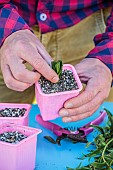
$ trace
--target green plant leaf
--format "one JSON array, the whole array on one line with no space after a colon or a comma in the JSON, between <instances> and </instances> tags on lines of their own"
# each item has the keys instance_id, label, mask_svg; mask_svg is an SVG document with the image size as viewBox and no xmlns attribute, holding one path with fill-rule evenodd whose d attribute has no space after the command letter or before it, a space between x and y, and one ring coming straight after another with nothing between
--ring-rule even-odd
<instances>
[{"instance_id":1,"label":"green plant leaf","mask_svg":"<svg viewBox=\"0 0 113 170\"><path fill-rule=\"evenodd\" d=\"M105 108L104 109L106 112L108 116L108 118L110 122L111 125L110 128L111 133L113 133L113 116L109 110Z\"/></svg>"},{"instance_id":2,"label":"green plant leaf","mask_svg":"<svg viewBox=\"0 0 113 170\"><path fill-rule=\"evenodd\" d=\"M104 129L101 127L97 125L91 125L88 127L92 127L96 129L102 134L104 135Z\"/></svg>"},{"instance_id":3,"label":"green plant leaf","mask_svg":"<svg viewBox=\"0 0 113 170\"><path fill-rule=\"evenodd\" d=\"M105 164L104 162L100 163L98 162L94 162L93 161L92 166L101 170L102 167L106 165Z\"/></svg>"},{"instance_id":4,"label":"green plant leaf","mask_svg":"<svg viewBox=\"0 0 113 170\"><path fill-rule=\"evenodd\" d=\"M86 146L84 147L88 148L92 143L93 142L87 142Z\"/></svg>"},{"instance_id":5,"label":"green plant leaf","mask_svg":"<svg viewBox=\"0 0 113 170\"><path fill-rule=\"evenodd\" d=\"M59 61L52 61L51 66L52 64L52 69L58 74L59 78L62 72L62 70L63 64L61 60L57 60Z\"/></svg>"}]
</instances>

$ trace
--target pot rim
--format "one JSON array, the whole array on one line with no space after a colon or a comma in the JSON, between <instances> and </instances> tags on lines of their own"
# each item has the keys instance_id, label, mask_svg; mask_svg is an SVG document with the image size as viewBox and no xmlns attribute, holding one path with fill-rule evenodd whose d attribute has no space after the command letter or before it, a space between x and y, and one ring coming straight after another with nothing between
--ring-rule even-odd
<instances>
[{"instance_id":1,"label":"pot rim","mask_svg":"<svg viewBox=\"0 0 113 170\"><path fill-rule=\"evenodd\" d=\"M79 88L80 89L67 91L61 92L59 92L47 94L43 93L40 86L38 82L35 83L35 87L37 91L38 90L39 93L44 96L55 96L68 94L77 93L77 94L81 91L83 87L82 88L82 84L74 67L75 66L73 66L70 64L64 64L63 66L63 70L67 69L72 71L76 81L77 81L77 84Z\"/></svg>"}]
</instances>

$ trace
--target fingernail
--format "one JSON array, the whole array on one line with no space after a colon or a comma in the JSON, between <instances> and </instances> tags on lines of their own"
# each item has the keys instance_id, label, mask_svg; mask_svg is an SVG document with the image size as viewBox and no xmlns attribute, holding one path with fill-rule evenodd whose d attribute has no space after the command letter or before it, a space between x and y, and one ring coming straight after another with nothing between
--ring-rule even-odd
<instances>
[{"instance_id":1,"label":"fingernail","mask_svg":"<svg viewBox=\"0 0 113 170\"><path fill-rule=\"evenodd\" d=\"M72 120L72 118L67 118L63 119L63 122L71 122Z\"/></svg>"},{"instance_id":2,"label":"fingernail","mask_svg":"<svg viewBox=\"0 0 113 170\"><path fill-rule=\"evenodd\" d=\"M59 81L59 77L53 77L52 82L55 83Z\"/></svg>"},{"instance_id":3,"label":"fingernail","mask_svg":"<svg viewBox=\"0 0 113 170\"><path fill-rule=\"evenodd\" d=\"M68 111L64 110L62 111L60 111L59 114L61 116L68 116Z\"/></svg>"},{"instance_id":4,"label":"fingernail","mask_svg":"<svg viewBox=\"0 0 113 170\"><path fill-rule=\"evenodd\" d=\"M73 106L73 104L71 103L67 103L65 107L66 108L72 108Z\"/></svg>"}]
</instances>

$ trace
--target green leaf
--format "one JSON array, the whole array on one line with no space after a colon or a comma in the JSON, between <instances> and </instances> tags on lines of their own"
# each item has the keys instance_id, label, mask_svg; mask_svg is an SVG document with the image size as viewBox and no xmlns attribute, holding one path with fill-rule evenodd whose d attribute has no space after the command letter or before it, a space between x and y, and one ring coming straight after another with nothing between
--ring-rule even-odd
<instances>
[{"instance_id":1,"label":"green leaf","mask_svg":"<svg viewBox=\"0 0 113 170\"><path fill-rule=\"evenodd\" d=\"M113 150L107 155L113 159Z\"/></svg>"},{"instance_id":2,"label":"green leaf","mask_svg":"<svg viewBox=\"0 0 113 170\"><path fill-rule=\"evenodd\" d=\"M66 166L67 170L75 170L75 169L67 167Z\"/></svg>"},{"instance_id":3,"label":"green leaf","mask_svg":"<svg viewBox=\"0 0 113 170\"><path fill-rule=\"evenodd\" d=\"M104 161L103 163L96 162L92 162L94 163L90 164L96 168L101 169L104 165L105 167L105 165Z\"/></svg>"},{"instance_id":4,"label":"green leaf","mask_svg":"<svg viewBox=\"0 0 113 170\"><path fill-rule=\"evenodd\" d=\"M97 156L100 152L100 150L98 149L96 150L95 150L90 153L86 155L84 156L86 157L82 156L85 158L88 157L92 157Z\"/></svg>"},{"instance_id":5,"label":"green leaf","mask_svg":"<svg viewBox=\"0 0 113 170\"><path fill-rule=\"evenodd\" d=\"M92 127L96 129L102 134L104 135L104 129L101 127L97 125L91 125L88 127Z\"/></svg>"},{"instance_id":6,"label":"green leaf","mask_svg":"<svg viewBox=\"0 0 113 170\"><path fill-rule=\"evenodd\" d=\"M110 124L110 130L112 134L113 132L113 116L110 111L105 108L104 109L106 112L108 116L108 118L110 122L111 126Z\"/></svg>"},{"instance_id":7,"label":"green leaf","mask_svg":"<svg viewBox=\"0 0 113 170\"><path fill-rule=\"evenodd\" d=\"M83 167L71 168L67 167L67 170L89 170L89 168L87 167Z\"/></svg>"},{"instance_id":8,"label":"green leaf","mask_svg":"<svg viewBox=\"0 0 113 170\"><path fill-rule=\"evenodd\" d=\"M87 148L93 143L91 142L87 142L86 146L84 147Z\"/></svg>"},{"instance_id":9,"label":"green leaf","mask_svg":"<svg viewBox=\"0 0 113 170\"><path fill-rule=\"evenodd\" d=\"M62 72L62 70L63 64L61 60L57 60L59 61L52 61L51 66L52 64L52 69L58 74L59 78Z\"/></svg>"}]
</instances>

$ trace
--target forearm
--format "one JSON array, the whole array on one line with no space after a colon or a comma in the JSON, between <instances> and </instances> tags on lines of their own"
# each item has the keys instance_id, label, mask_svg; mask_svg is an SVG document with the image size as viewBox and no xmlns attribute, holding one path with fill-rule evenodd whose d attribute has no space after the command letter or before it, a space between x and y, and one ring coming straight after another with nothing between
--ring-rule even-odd
<instances>
[{"instance_id":1,"label":"forearm","mask_svg":"<svg viewBox=\"0 0 113 170\"><path fill-rule=\"evenodd\" d=\"M88 56L85 58L97 58L103 62L110 70L112 74L112 78L113 76L113 10L112 8L111 14L108 19L107 21L107 25L105 33L100 34L95 36L94 40L95 44L95 48L89 52Z\"/></svg>"},{"instance_id":2,"label":"forearm","mask_svg":"<svg viewBox=\"0 0 113 170\"><path fill-rule=\"evenodd\" d=\"M29 27L21 16L19 15L17 7L9 1L2 0L1 2L0 0L0 46L1 46L6 38L13 33L19 30L27 29L31 29Z\"/></svg>"}]
</instances>

